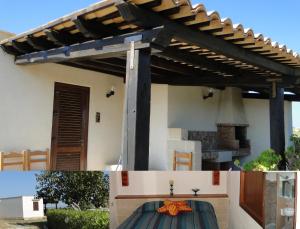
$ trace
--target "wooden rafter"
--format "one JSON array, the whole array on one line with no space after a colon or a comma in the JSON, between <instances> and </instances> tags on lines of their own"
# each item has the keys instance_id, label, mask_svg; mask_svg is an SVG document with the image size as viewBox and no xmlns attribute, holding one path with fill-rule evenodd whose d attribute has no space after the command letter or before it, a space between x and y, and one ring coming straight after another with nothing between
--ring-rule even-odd
<instances>
[{"instance_id":1,"label":"wooden rafter","mask_svg":"<svg viewBox=\"0 0 300 229\"><path fill-rule=\"evenodd\" d=\"M163 17L148 10L126 2L120 2L117 6L122 17L128 22L139 26L143 28L148 28L155 27L163 25L167 25L169 29L174 35L175 38L180 41L206 48L214 52L239 60L246 62L255 66L259 66L260 68L276 72L280 74L292 77L300 77L300 70L294 69L252 52L219 38L204 32L200 31L196 31L189 28L185 26L175 23L170 20Z\"/></svg>"},{"instance_id":2,"label":"wooden rafter","mask_svg":"<svg viewBox=\"0 0 300 229\"><path fill-rule=\"evenodd\" d=\"M56 63L68 61L71 61L75 59L90 58L106 58L110 55L124 55L129 48L131 39L136 42L135 47L136 49L150 47L150 44L156 43L156 46L167 45L160 42L161 33L164 29L163 26L152 30L129 34L122 35L104 39L90 41L88 42L61 47L54 49L26 54L16 57L16 64L48 63L49 62ZM25 53L25 51L28 47L21 47L18 43L18 48ZM156 38L158 39L156 42Z\"/></svg>"}]
</instances>

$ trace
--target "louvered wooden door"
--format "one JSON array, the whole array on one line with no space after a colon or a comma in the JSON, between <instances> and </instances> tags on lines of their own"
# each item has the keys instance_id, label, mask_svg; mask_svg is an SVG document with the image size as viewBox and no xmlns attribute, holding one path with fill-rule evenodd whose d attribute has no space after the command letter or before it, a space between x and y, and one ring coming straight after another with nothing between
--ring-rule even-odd
<instances>
[{"instance_id":1,"label":"louvered wooden door","mask_svg":"<svg viewBox=\"0 0 300 229\"><path fill-rule=\"evenodd\" d=\"M264 188L265 174L262 172L256 172L252 171L254 172L241 172L240 177L240 206L255 220L262 226L263 226L264 220Z\"/></svg>"},{"instance_id":2,"label":"louvered wooden door","mask_svg":"<svg viewBox=\"0 0 300 229\"><path fill-rule=\"evenodd\" d=\"M53 112L53 119L51 153L51 164L52 170L77 171L86 169L87 148L88 130L89 104L89 88L61 83L55 83L54 107Z\"/></svg>"}]
</instances>

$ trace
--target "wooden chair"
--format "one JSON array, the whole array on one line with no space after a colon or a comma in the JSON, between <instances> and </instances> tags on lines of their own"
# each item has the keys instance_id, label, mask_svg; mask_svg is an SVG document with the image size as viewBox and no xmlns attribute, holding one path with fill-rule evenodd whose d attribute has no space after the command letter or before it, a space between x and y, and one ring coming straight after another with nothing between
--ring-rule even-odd
<instances>
[{"instance_id":1,"label":"wooden chair","mask_svg":"<svg viewBox=\"0 0 300 229\"><path fill-rule=\"evenodd\" d=\"M7 167L19 166L23 169L21 170L26 170L26 162L25 164L26 158L25 160L26 155L25 151L21 151L23 152L1 152L1 170L6 170Z\"/></svg>"},{"instance_id":2,"label":"wooden chair","mask_svg":"<svg viewBox=\"0 0 300 229\"><path fill-rule=\"evenodd\" d=\"M26 169L28 170L32 170L32 164L37 163L44 163L45 165L45 170L49 170L50 169L49 150L50 149L46 149L45 151L36 150L36 151L27 150L26 155Z\"/></svg>"},{"instance_id":3,"label":"wooden chair","mask_svg":"<svg viewBox=\"0 0 300 229\"><path fill-rule=\"evenodd\" d=\"M173 162L173 170L175 171L177 170L177 166L187 166L190 171L192 170L192 152L185 153L181 152L174 151Z\"/></svg>"}]
</instances>

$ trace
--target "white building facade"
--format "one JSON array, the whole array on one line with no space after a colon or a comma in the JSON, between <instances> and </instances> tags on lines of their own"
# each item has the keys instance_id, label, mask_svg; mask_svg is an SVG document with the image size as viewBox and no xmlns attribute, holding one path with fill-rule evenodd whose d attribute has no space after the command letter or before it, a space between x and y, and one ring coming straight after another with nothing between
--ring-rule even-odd
<instances>
[{"instance_id":1,"label":"white building facade","mask_svg":"<svg viewBox=\"0 0 300 229\"><path fill-rule=\"evenodd\" d=\"M36 199L32 196L18 196L20 197L0 198L0 219L31 219L40 218L44 217L43 204L43 199Z\"/></svg>"},{"instance_id":2,"label":"white building facade","mask_svg":"<svg viewBox=\"0 0 300 229\"><path fill-rule=\"evenodd\" d=\"M6 152L26 150L41 150L51 148L54 109L55 83L61 83L80 86L89 88L89 110L86 160L86 170L102 170L111 165L117 164L120 160L122 149L123 109L124 99L124 84L123 79L102 73L55 64L42 64L23 66L19 66L14 63L14 57L0 50L0 96L1 100L0 113L0 151ZM203 142L180 136L176 141L176 145L170 137L170 129L180 129L184 131L217 132L217 126L219 121L220 105L221 98L225 92L215 89L213 97L204 99L207 88L196 86L173 86L153 84L151 93L150 144L149 170L164 170L171 169L172 161L171 153L175 150L193 151L198 154L194 157L194 169L201 169ZM256 158L263 150L270 148L270 128L269 99L244 99L239 91L240 107L236 108L234 103L232 107L239 112L242 110L244 118L247 123L247 138L250 142L251 153L239 159L246 161ZM290 142L289 137L292 133L292 102L285 101L285 129L286 143ZM115 95L107 98L106 94L111 88L115 88ZM0 38L4 38L10 35L2 32ZM101 120L96 121L98 114Z\"/></svg>"}]
</instances>

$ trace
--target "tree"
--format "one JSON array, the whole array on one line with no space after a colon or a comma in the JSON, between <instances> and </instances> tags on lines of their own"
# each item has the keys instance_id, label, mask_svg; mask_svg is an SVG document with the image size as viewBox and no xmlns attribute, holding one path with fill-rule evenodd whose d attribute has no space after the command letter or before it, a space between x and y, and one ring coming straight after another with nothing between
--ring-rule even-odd
<instances>
[{"instance_id":1,"label":"tree","mask_svg":"<svg viewBox=\"0 0 300 229\"><path fill-rule=\"evenodd\" d=\"M61 198L60 186L59 185L60 177L59 179L60 173L58 172L52 172L46 171L36 175L37 184L36 189L37 190L36 197L39 198L43 198L45 212L47 209L47 204L56 204L57 209L57 205Z\"/></svg>"},{"instance_id":2,"label":"tree","mask_svg":"<svg viewBox=\"0 0 300 229\"><path fill-rule=\"evenodd\" d=\"M109 189L109 182L108 175L105 175L103 172L97 171L93 172L44 172L37 176L37 180L38 184L37 189L37 197L45 198L48 203L59 196L59 200L70 206L73 204L77 205L82 209L87 209L93 207L99 208L100 207L105 207L108 205Z\"/></svg>"}]
</instances>

